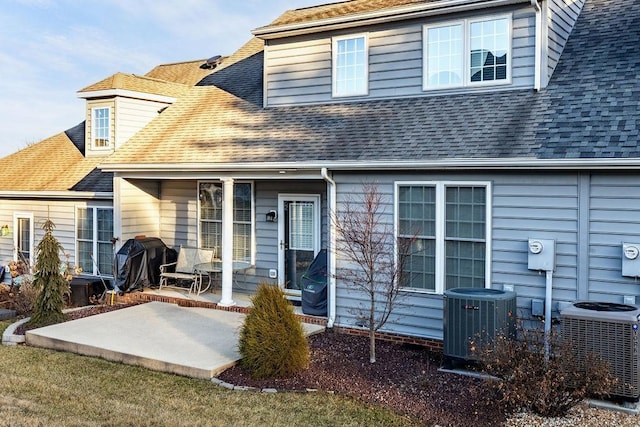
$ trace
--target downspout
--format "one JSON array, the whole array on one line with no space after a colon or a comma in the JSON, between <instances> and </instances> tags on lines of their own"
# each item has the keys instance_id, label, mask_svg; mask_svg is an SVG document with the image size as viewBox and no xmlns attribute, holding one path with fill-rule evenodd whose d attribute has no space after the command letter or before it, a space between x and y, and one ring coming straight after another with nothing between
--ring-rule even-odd
<instances>
[{"instance_id":1,"label":"downspout","mask_svg":"<svg viewBox=\"0 0 640 427\"><path fill-rule=\"evenodd\" d=\"M335 181L329 176L327 167L321 168L321 176L329 184L328 207L329 220L328 265L328 278L329 282L328 303L328 312L327 327L332 328L334 324L336 316L336 238L335 219L337 194Z\"/></svg>"},{"instance_id":2,"label":"downspout","mask_svg":"<svg viewBox=\"0 0 640 427\"><path fill-rule=\"evenodd\" d=\"M534 90L539 91L542 87L542 10L537 0L531 0L531 4L535 11L535 56Z\"/></svg>"}]
</instances>

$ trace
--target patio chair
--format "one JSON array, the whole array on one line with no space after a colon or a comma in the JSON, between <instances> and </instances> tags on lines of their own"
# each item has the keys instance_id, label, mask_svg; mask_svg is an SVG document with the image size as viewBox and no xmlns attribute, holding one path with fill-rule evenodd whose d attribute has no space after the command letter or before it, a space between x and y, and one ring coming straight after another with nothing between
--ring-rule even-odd
<instances>
[{"instance_id":1,"label":"patio chair","mask_svg":"<svg viewBox=\"0 0 640 427\"><path fill-rule=\"evenodd\" d=\"M184 247L180 246L176 262L160 265L160 282L159 287L160 291L164 286L169 286L169 280L190 282L189 294L200 288L201 275L195 271L195 265L202 263L208 263L212 262L214 255L214 250Z\"/></svg>"}]
</instances>

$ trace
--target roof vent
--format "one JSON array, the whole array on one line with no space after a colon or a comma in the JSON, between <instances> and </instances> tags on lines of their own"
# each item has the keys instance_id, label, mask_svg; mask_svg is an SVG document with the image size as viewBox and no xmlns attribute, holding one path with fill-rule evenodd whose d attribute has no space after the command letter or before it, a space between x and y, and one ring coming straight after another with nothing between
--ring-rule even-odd
<instances>
[{"instance_id":1,"label":"roof vent","mask_svg":"<svg viewBox=\"0 0 640 427\"><path fill-rule=\"evenodd\" d=\"M200 68L203 69L214 69L221 63L223 59L221 55L216 55L206 60L206 62L201 65Z\"/></svg>"}]
</instances>

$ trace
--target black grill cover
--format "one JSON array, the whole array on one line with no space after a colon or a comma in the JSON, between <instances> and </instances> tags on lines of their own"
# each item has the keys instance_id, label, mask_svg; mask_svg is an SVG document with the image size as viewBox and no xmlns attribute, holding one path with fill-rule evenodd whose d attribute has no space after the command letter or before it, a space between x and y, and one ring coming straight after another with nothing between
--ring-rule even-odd
<instances>
[{"instance_id":1,"label":"black grill cover","mask_svg":"<svg viewBox=\"0 0 640 427\"><path fill-rule=\"evenodd\" d=\"M322 249L318 254L302 277L302 310L304 314L323 316L327 316L327 253L326 249Z\"/></svg>"},{"instance_id":2,"label":"black grill cover","mask_svg":"<svg viewBox=\"0 0 640 427\"><path fill-rule=\"evenodd\" d=\"M176 261L177 256L176 251L167 247L161 239L157 238L140 238L138 239L129 239L117 252L114 259L114 269L115 273L114 290L120 293L141 290L146 286L158 285L160 276L160 265Z\"/></svg>"}]
</instances>

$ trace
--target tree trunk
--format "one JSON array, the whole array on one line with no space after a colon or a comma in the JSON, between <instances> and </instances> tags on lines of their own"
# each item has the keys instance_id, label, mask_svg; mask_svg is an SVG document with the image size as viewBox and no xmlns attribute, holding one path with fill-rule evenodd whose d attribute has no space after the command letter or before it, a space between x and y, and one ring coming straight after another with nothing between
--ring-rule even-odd
<instances>
[{"instance_id":1,"label":"tree trunk","mask_svg":"<svg viewBox=\"0 0 640 427\"><path fill-rule=\"evenodd\" d=\"M370 343L370 363L374 363L376 362L375 341L375 331L374 329L370 329L369 333Z\"/></svg>"}]
</instances>

